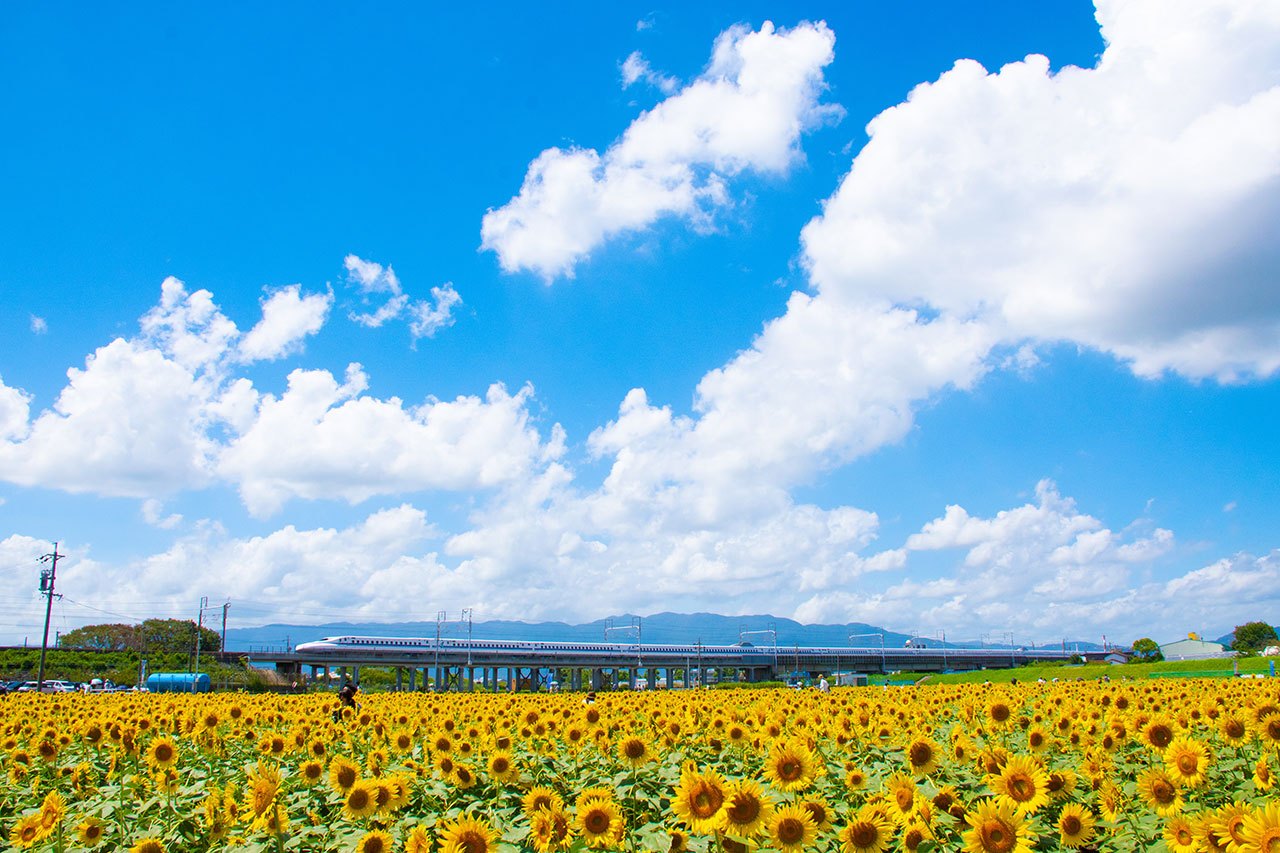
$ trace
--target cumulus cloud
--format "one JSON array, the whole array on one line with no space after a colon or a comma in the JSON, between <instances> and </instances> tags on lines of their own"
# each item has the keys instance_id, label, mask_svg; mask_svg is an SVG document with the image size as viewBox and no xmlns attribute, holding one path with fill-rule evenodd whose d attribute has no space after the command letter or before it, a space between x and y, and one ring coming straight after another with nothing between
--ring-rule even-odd
<instances>
[{"instance_id":1,"label":"cumulus cloud","mask_svg":"<svg viewBox=\"0 0 1280 853\"><path fill-rule=\"evenodd\" d=\"M301 295L301 286L296 284L274 291L262 304L262 319L240 340L239 357L241 361L275 360L297 349L305 337L316 334L323 325L333 300L332 293Z\"/></svg>"},{"instance_id":2,"label":"cumulus cloud","mask_svg":"<svg viewBox=\"0 0 1280 853\"><path fill-rule=\"evenodd\" d=\"M377 328L389 321L403 316L407 318L411 335L415 341L424 337L433 337L436 332L454 323L453 309L462 302L451 281L431 289L432 300L413 300L403 291L399 280L391 266L384 267L380 264L362 259L355 255L349 255L343 260L350 279L368 299L369 294L386 294L386 300L372 312L353 312L349 315L353 321L366 327Z\"/></svg>"},{"instance_id":3,"label":"cumulus cloud","mask_svg":"<svg viewBox=\"0 0 1280 853\"><path fill-rule=\"evenodd\" d=\"M528 473L541 455L539 432L530 425L526 404L533 391L529 386L512 395L499 385L491 386L485 398L460 397L452 401L431 400L408 408L397 398L383 400L364 395L368 379L359 365L351 364L341 385L327 370L295 370L288 375L288 389L281 396L263 395L253 424L225 448L218 467L219 474L237 484L249 512L262 517L278 511L289 497L344 499L354 504L376 495L428 489L484 489Z\"/></svg>"},{"instance_id":4,"label":"cumulus cloud","mask_svg":"<svg viewBox=\"0 0 1280 853\"><path fill-rule=\"evenodd\" d=\"M1168 371L1226 381L1273 374L1280 366L1280 291L1273 279L1280 252L1272 227L1280 208L1280 15L1273 4L1151 0L1099 0L1098 17L1107 46L1096 68L1050 71L1047 58L1035 55L991 73L972 60L962 60L937 80L917 87L908 100L880 114L867 127L870 139L824 210L803 231L804 259L815 287L833 298L926 307L949 316L980 319L1011 340L1071 341L1112 353L1149 378Z\"/></svg>"},{"instance_id":5,"label":"cumulus cloud","mask_svg":"<svg viewBox=\"0 0 1280 853\"><path fill-rule=\"evenodd\" d=\"M531 388L511 394L495 384L485 395L407 405L397 398L383 400L366 395L367 377L355 364L341 384L327 370L293 371L284 395L261 394L249 379L234 374L242 363L284 355L322 324L332 297L327 294L306 296L295 286L276 291L262 302L262 319L245 335L219 309L208 290L190 291L172 276L162 283L160 302L140 320L141 334L99 347L81 368L68 370L68 383L51 407L30 420L30 395L0 383L0 478L22 485L145 499L143 519L163 527L177 524L173 517L161 518L157 496L229 481L238 488L249 510L258 515L275 512L291 497L363 500L374 495L442 488L486 488L523 474L563 450L562 435L543 445L526 412ZM433 294L440 309L425 309L411 321L422 334L440 325L456 297L437 287ZM364 268L372 287L390 287L391 272Z\"/></svg>"},{"instance_id":6,"label":"cumulus cloud","mask_svg":"<svg viewBox=\"0 0 1280 853\"><path fill-rule=\"evenodd\" d=\"M531 163L519 193L505 205L486 214L482 224L482 247L496 252L504 271L533 270L549 281L559 275L572 276L575 263L612 236L647 227L662 216L676 216L705 228L714 209L729 203L727 179L744 172L783 173L799 157L800 134L839 113L836 108L820 104L824 68L833 58L834 34L823 24L805 24L779 32L768 22L755 32L737 26L718 37L706 72L635 120L621 137L602 154L593 149L546 149ZM640 80L649 69L634 54L629 69Z\"/></svg>"},{"instance_id":7,"label":"cumulus cloud","mask_svg":"<svg viewBox=\"0 0 1280 853\"><path fill-rule=\"evenodd\" d=\"M30 313L30 328L33 333L38 335L45 334L48 330L48 325L46 319Z\"/></svg>"},{"instance_id":8,"label":"cumulus cloud","mask_svg":"<svg viewBox=\"0 0 1280 853\"><path fill-rule=\"evenodd\" d=\"M918 573L879 590L840 588L812 597L797 607L798 616L810 619L861 620L878 610L898 613L919 626L936 626L951 632L952 639L967 631L971 637L991 628L1012 629L1025 637L1096 628L1133 628L1137 623L1114 617L1109 622L1092 618L1078 622L1072 615L1109 602L1133 589L1130 566L1150 566L1174 548L1173 532L1136 522L1130 529L1150 528L1146 535L1129 538L1106 527L1101 520L1080 512L1074 500L1061 495L1051 480L1038 482L1035 502L999 512L991 518L975 517L956 504L907 538L902 548L888 551L895 567L911 568L912 553L962 550L964 555L954 569L931 579L920 579Z\"/></svg>"}]
</instances>

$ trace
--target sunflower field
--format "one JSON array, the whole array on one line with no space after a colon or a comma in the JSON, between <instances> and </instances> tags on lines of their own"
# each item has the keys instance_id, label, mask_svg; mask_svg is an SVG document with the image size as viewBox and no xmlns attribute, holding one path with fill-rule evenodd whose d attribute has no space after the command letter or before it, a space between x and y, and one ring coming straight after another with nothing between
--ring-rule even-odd
<instances>
[{"instance_id":1,"label":"sunflower field","mask_svg":"<svg viewBox=\"0 0 1280 853\"><path fill-rule=\"evenodd\" d=\"M836 689L830 693L744 690L604 694L591 705L580 695L387 694L361 697L361 707L337 713L333 696L170 695L13 695L0 700L0 847L44 851L316 851L488 853L600 850L651 851L950 851L1016 853L1033 850L1280 851L1280 800L1272 792L1280 754L1280 699L1275 680L1196 680Z\"/></svg>"}]
</instances>

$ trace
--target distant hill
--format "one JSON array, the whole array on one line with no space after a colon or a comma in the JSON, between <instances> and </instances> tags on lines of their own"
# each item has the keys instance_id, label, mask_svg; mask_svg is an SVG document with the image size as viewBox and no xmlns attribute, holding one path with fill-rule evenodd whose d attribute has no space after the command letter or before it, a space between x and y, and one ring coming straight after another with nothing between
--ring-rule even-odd
<instances>
[{"instance_id":1,"label":"distant hill","mask_svg":"<svg viewBox=\"0 0 1280 853\"><path fill-rule=\"evenodd\" d=\"M864 623L806 625L793 620L766 615L728 616L706 613L683 614L661 613L643 617L639 622L644 644L697 643L724 645L738 643L741 631L776 630L778 646L849 646L849 635L883 633L885 647L902 647L911 636ZM243 651L253 647L283 647L343 634L372 636L435 637L436 622L389 623L330 623L322 625L274 624L250 628L235 628L227 630L226 647L228 651ZM636 617L631 613L585 623L494 621L474 622L471 635L475 639L526 640L574 642L605 642L607 624L620 628L631 625ZM442 626L442 637L466 637L466 626L453 623ZM768 634L752 633L744 639L759 646L773 645L774 639ZM613 641L634 642L635 633L616 629L607 635ZM876 646L880 642L874 635L854 638L855 645ZM948 647L977 646L977 641L947 642ZM1097 644L1081 642L1078 648L1091 651L1100 648ZM999 643L987 643L988 647L1001 648ZM938 641L925 638L932 646Z\"/></svg>"}]
</instances>

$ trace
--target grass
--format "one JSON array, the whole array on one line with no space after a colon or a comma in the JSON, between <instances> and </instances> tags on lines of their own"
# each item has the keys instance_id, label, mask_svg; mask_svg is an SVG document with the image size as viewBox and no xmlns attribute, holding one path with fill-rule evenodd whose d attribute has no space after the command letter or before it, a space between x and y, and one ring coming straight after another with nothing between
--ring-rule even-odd
<instances>
[{"instance_id":1,"label":"grass","mask_svg":"<svg viewBox=\"0 0 1280 853\"><path fill-rule=\"evenodd\" d=\"M932 675L925 678L924 683L935 684L957 684L990 682L995 683L1006 683L1015 678L1020 682L1034 682L1043 677L1047 681L1057 678L1061 680L1081 678L1092 681L1107 675L1115 682L1123 677L1143 679L1173 673L1203 673L1210 676L1232 671L1233 664L1237 664L1239 673L1269 673L1269 661L1280 661L1280 658L1251 657L1237 660L1220 659L1121 664L1092 663L1081 665L1026 666L1014 669L997 669Z\"/></svg>"}]
</instances>

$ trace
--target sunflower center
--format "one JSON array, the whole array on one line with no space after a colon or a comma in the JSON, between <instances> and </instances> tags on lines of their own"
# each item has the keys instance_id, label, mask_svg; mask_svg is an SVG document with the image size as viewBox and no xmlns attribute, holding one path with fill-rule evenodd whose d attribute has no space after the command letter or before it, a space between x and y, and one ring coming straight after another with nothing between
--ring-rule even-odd
<instances>
[{"instance_id":1,"label":"sunflower center","mask_svg":"<svg viewBox=\"0 0 1280 853\"><path fill-rule=\"evenodd\" d=\"M1064 815L1060 827L1064 835L1071 837L1079 834L1083 828L1080 819L1075 815Z\"/></svg>"},{"instance_id":2,"label":"sunflower center","mask_svg":"<svg viewBox=\"0 0 1280 853\"><path fill-rule=\"evenodd\" d=\"M933 759L932 750L927 744L919 743L912 746L910 752L910 759L913 765L917 767L923 766L929 763Z\"/></svg>"},{"instance_id":3,"label":"sunflower center","mask_svg":"<svg viewBox=\"0 0 1280 853\"><path fill-rule=\"evenodd\" d=\"M709 818L718 812L723 803L723 797L719 792L712 788L703 785L697 792L693 798L692 803L693 807L692 811L701 819Z\"/></svg>"},{"instance_id":4,"label":"sunflower center","mask_svg":"<svg viewBox=\"0 0 1280 853\"><path fill-rule=\"evenodd\" d=\"M366 808L370 802L370 797L368 792L363 788L356 788L351 791L348 798L348 806L353 809L358 810Z\"/></svg>"},{"instance_id":5,"label":"sunflower center","mask_svg":"<svg viewBox=\"0 0 1280 853\"><path fill-rule=\"evenodd\" d=\"M350 787L356 780L356 773L355 769L345 765L340 767L337 776L337 780L340 786L344 788Z\"/></svg>"},{"instance_id":6,"label":"sunflower center","mask_svg":"<svg viewBox=\"0 0 1280 853\"><path fill-rule=\"evenodd\" d=\"M991 718L997 722L1003 722L1007 720L1011 714L1010 708L1003 704L996 704L991 709Z\"/></svg>"},{"instance_id":7,"label":"sunflower center","mask_svg":"<svg viewBox=\"0 0 1280 853\"><path fill-rule=\"evenodd\" d=\"M1176 799L1176 791L1172 786L1162 780L1157 780L1152 786L1152 791L1153 799L1163 805L1171 803Z\"/></svg>"},{"instance_id":8,"label":"sunflower center","mask_svg":"<svg viewBox=\"0 0 1280 853\"><path fill-rule=\"evenodd\" d=\"M903 788L895 792L895 800L900 809L905 812L910 808L914 801L914 793L910 790Z\"/></svg>"},{"instance_id":9,"label":"sunflower center","mask_svg":"<svg viewBox=\"0 0 1280 853\"><path fill-rule=\"evenodd\" d=\"M821 804L813 802L807 802L803 805L815 823L821 826L826 822L826 812Z\"/></svg>"},{"instance_id":10,"label":"sunflower center","mask_svg":"<svg viewBox=\"0 0 1280 853\"><path fill-rule=\"evenodd\" d=\"M169 761L173 755L173 749L168 743L162 743L157 746L155 752L156 760L163 762Z\"/></svg>"},{"instance_id":11,"label":"sunflower center","mask_svg":"<svg viewBox=\"0 0 1280 853\"><path fill-rule=\"evenodd\" d=\"M1188 775L1192 775L1196 772L1197 766L1197 761L1195 756L1188 754L1181 754L1177 760L1177 766L1182 773Z\"/></svg>"},{"instance_id":12,"label":"sunflower center","mask_svg":"<svg viewBox=\"0 0 1280 853\"><path fill-rule=\"evenodd\" d=\"M989 822L983 826L981 837L984 851L991 853L1006 853L1012 849L1017 838L1002 822Z\"/></svg>"},{"instance_id":13,"label":"sunflower center","mask_svg":"<svg viewBox=\"0 0 1280 853\"><path fill-rule=\"evenodd\" d=\"M460 836L457 843L458 848L467 853L486 853L488 846L487 839L481 834L471 831L466 831Z\"/></svg>"},{"instance_id":14,"label":"sunflower center","mask_svg":"<svg viewBox=\"0 0 1280 853\"><path fill-rule=\"evenodd\" d=\"M384 849L384 845L382 839L377 836L372 836L366 840L362 848L362 853L383 853Z\"/></svg>"},{"instance_id":15,"label":"sunflower center","mask_svg":"<svg viewBox=\"0 0 1280 853\"><path fill-rule=\"evenodd\" d=\"M1226 723L1224 727L1226 734L1232 738L1241 738L1245 733L1245 728L1243 722L1234 719L1230 719Z\"/></svg>"},{"instance_id":16,"label":"sunflower center","mask_svg":"<svg viewBox=\"0 0 1280 853\"><path fill-rule=\"evenodd\" d=\"M1031 799L1034 795L1034 785L1029 778L1019 776L1015 776L1009 781L1008 788L1010 797L1019 801L1025 801Z\"/></svg>"},{"instance_id":17,"label":"sunflower center","mask_svg":"<svg viewBox=\"0 0 1280 853\"><path fill-rule=\"evenodd\" d=\"M602 810L596 809L589 812L584 821L584 825L591 834L598 835L604 833L608 829L610 821L608 815Z\"/></svg>"},{"instance_id":18,"label":"sunflower center","mask_svg":"<svg viewBox=\"0 0 1280 853\"><path fill-rule=\"evenodd\" d=\"M795 844L804 838L804 825L802 821L796 818L788 817L779 822L777 829L777 836L780 841L785 844Z\"/></svg>"},{"instance_id":19,"label":"sunflower center","mask_svg":"<svg viewBox=\"0 0 1280 853\"><path fill-rule=\"evenodd\" d=\"M645 752L645 748L643 742L636 740L631 740L626 743L625 750L626 756L630 759L637 759L642 757Z\"/></svg>"},{"instance_id":20,"label":"sunflower center","mask_svg":"<svg viewBox=\"0 0 1280 853\"><path fill-rule=\"evenodd\" d=\"M869 822L864 822L856 825L850 834L853 844L856 849L869 848L878 840L879 833L875 825Z\"/></svg>"},{"instance_id":21,"label":"sunflower center","mask_svg":"<svg viewBox=\"0 0 1280 853\"><path fill-rule=\"evenodd\" d=\"M752 823L758 818L761 810L761 803L753 797L739 797L735 798L733 804L727 811L728 816L734 824L745 825Z\"/></svg>"},{"instance_id":22,"label":"sunflower center","mask_svg":"<svg viewBox=\"0 0 1280 853\"><path fill-rule=\"evenodd\" d=\"M779 767L779 776L786 781L793 781L801 777L803 770L802 766L797 762L793 760L784 760Z\"/></svg>"},{"instance_id":23,"label":"sunflower center","mask_svg":"<svg viewBox=\"0 0 1280 853\"><path fill-rule=\"evenodd\" d=\"M1173 736L1172 732L1167 726L1161 725L1153 726L1149 734L1149 741L1156 747L1163 748L1172 742Z\"/></svg>"}]
</instances>

